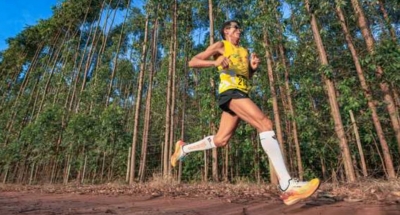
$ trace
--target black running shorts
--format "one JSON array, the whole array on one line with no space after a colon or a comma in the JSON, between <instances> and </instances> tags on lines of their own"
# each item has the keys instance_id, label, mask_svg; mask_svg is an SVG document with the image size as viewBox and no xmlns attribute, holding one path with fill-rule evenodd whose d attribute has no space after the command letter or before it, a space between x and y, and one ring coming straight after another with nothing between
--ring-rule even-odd
<instances>
[{"instance_id":1,"label":"black running shorts","mask_svg":"<svg viewBox=\"0 0 400 215\"><path fill-rule=\"evenodd\" d=\"M232 99L238 99L245 98L249 98L247 94L239 90L235 89L230 89L232 90L228 90L219 94L218 99L218 104L221 109L231 114L232 115L236 115L233 111L229 109L229 104Z\"/></svg>"}]
</instances>

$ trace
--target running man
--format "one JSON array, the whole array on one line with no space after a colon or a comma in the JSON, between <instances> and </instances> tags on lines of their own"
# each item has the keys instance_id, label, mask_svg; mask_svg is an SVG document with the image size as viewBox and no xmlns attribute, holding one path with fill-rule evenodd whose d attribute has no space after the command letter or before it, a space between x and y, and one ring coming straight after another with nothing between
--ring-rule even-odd
<instances>
[{"instance_id":1,"label":"running man","mask_svg":"<svg viewBox=\"0 0 400 215\"><path fill-rule=\"evenodd\" d=\"M174 168L180 160L190 152L206 150L227 145L229 140L234 133L240 120L247 122L259 132L262 147L270 159L279 179L279 187L282 192L281 198L286 205L291 205L309 197L317 190L320 184L320 180L316 178L309 181L299 181L291 177L287 170L280 147L275 135L272 122L248 96L250 88L249 82L261 61L254 52L250 56L247 50L239 45L242 30L238 21L232 20L224 23L220 31L223 40L210 45L206 50L198 54L191 59L189 63L189 67L194 68L200 68L217 67L219 72L220 80L218 101L219 107L223 110L218 132L215 135L206 137L198 142L186 144L180 139L175 145L175 151L171 158L171 164Z\"/></svg>"}]
</instances>

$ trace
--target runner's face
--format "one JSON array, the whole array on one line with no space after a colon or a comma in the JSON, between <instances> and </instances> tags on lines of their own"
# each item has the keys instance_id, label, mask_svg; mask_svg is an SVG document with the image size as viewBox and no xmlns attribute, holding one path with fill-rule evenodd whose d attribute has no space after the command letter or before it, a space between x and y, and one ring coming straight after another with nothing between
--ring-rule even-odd
<instances>
[{"instance_id":1,"label":"runner's face","mask_svg":"<svg viewBox=\"0 0 400 215\"><path fill-rule=\"evenodd\" d=\"M233 22L228 26L226 27L227 31L227 35L228 35L234 38L240 38L242 31L242 30L238 24L234 22Z\"/></svg>"}]
</instances>

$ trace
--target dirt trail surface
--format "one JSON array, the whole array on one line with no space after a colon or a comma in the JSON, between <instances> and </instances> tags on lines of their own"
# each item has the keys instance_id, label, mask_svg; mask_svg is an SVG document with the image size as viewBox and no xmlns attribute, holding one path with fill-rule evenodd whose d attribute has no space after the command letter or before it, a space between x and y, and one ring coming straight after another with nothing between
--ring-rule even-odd
<instances>
[{"instance_id":1,"label":"dirt trail surface","mask_svg":"<svg viewBox=\"0 0 400 215\"><path fill-rule=\"evenodd\" d=\"M147 187L147 192L143 188L121 187L101 187L47 188L43 189L39 187L27 187L19 188L15 185L11 186L1 185L0 190L0 215L12 215L16 214L23 215L57 215L102 214L107 215L111 214L132 215L252 215L294 214L303 215L315 215L319 214L334 215L385 215L400 214L400 202L398 196L387 193L379 193L373 190L373 195L368 197L364 194L353 193L352 198L347 195L341 196L323 191L319 192L309 199L292 206L285 206L279 199L277 194L266 189L257 193L253 188L226 188L222 191L209 186L192 188L186 187L178 189L152 189Z\"/></svg>"}]
</instances>

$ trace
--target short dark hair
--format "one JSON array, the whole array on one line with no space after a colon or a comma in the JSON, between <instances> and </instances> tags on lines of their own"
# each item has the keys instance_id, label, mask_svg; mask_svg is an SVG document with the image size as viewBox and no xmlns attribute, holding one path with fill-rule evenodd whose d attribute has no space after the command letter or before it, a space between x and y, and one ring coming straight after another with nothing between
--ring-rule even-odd
<instances>
[{"instance_id":1,"label":"short dark hair","mask_svg":"<svg viewBox=\"0 0 400 215\"><path fill-rule=\"evenodd\" d=\"M241 26L239 22L235 20L231 20L224 22L221 29L220 30L221 37L225 40L224 29L231 25L232 23L236 23L239 27Z\"/></svg>"}]
</instances>

